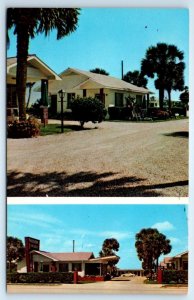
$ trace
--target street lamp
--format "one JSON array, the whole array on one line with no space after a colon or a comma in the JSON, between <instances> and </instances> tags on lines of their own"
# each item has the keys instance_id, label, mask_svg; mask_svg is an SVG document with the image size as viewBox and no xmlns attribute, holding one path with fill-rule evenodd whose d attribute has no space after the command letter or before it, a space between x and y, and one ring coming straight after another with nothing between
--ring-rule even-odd
<instances>
[{"instance_id":1,"label":"street lamp","mask_svg":"<svg viewBox=\"0 0 194 300\"><path fill-rule=\"evenodd\" d=\"M61 106L61 132L63 133L64 132L63 117L63 100L65 96L65 91L61 89L61 90L58 91L58 92L60 98Z\"/></svg>"}]
</instances>

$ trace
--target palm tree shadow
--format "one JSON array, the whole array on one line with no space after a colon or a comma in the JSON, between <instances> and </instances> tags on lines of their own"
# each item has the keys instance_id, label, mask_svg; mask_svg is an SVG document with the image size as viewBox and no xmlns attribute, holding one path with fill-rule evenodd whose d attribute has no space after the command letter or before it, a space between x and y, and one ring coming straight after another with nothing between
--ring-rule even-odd
<instances>
[{"instance_id":1,"label":"palm tree shadow","mask_svg":"<svg viewBox=\"0 0 194 300\"><path fill-rule=\"evenodd\" d=\"M117 173L109 172L100 173L90 172L81 172L70 175L64 173L55 172L38 174L14 172L8 172L7 192L7 196L12 197L43 197L47 196L66 197L95 197L136 197L154 197L163 196L163 189L172 187L188 185L188 181L177 181L177 182L149 185L144 184L145 179L132 176L128 177L114 178Z\"/></svg>"},{"instance_id":2,"label":"palm tree shadow","mask_svg":"<svg viewBox=\"0 0 194 300\"><path fill-rule=\"evenodd\" d=\"M175 132L163 134L166 136L176 137L185 138L189 138L189 132L187 131L177 131L179 132Z\"/></svg>"}]
</instances>

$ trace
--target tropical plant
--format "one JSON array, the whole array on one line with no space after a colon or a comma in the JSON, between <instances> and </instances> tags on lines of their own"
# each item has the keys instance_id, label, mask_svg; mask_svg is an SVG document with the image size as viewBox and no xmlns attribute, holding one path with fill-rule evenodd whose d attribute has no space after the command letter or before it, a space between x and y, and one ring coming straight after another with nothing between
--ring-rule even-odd
<instances>
[{"instance_id":1,"label":"tropical plant","mask_svg":"<svg viewBox=\"0 0 194 300\"><path fill-rule=\"evenodd\" d=\"M79 98L79 97L73 100L72 100L71 104L72 116L73 120L79 121L81 125L81 127L83 127L85 122L89 122L90 121L94 123L101 123L104 118L106 114L103 103L99 100L94 98L88 97L90 98Z\"/></svg>"},{"instance_id":2,"label":"tropical plant","mask_svg":"<svg viewBox=\"0 0 194 300\"><path fill-rule=\"evenodd\" d=\"M136 239L135 246L137 251L138 257L142 263L142 268L148 272L152 275L153 271L153 269L157 270L158 268L158 262L160 255L170 253L172 247L170 244L170 240L166 238L166 236L161 233L156 229L152 228L146 228L148 229L143 228L140 232L136 234Z\"/></svg>"},{"instance_id":3,"label":"tropical plant","mask_svg":"<svg viewBox=\"0 0 194 300\"><path fill-rule=\"evenodd\" d=\"M34 38L38 33L44 33L47 37L54 28L57 32L57 38L58 40L68 35L76 30L78 21L79 9L67 8L58 8L60 9L52 8L8 8L7 13L7 28L8 46L9 44L9 30L14 26L14 33L17 37L17 60L16 83L16 90L19 107L19 115L20 119L26 119L25 93L26 95L27 68L27 62L29 43L30 39Z\"/></svg>"},{"instance_id":4,"label":"tropical plant","mask_svg":"<svg viewBox=\"0 0 194 300\"><path fill-rule=\"evenodd\" d=\"M156 75L155 83L155 87L159 90L159 96L160 108L163 109L164 91L167 90L170 98L170 94L172 90L182 90L182 86L184 82L183 72L185 67L183 62L184 56L183 52L178 49L175 45L170 45L163 43L159 43L155 46L152 46L147 49L145 57L141 63L141 71L143 75L146 75L151 78L155 78Z\"/></svg>"},{"instance_id":5,"label":"tropical plant","mask_svg":"<svg viewBox=\"0 0 194 300\"><path fill-rule=\"evenodd\" d=\"M7 262L9 263L9 272L13 271L12 270L13 264L14 266L17 262L22 260L25 256L25 249L22 240L19 239L15 237L9 236L7 238L7 246L6 244L7 250L6 254L7 258Z\"/></svg>"},{"instance_id":6,"label":"tropical plant","mask_svg":"<svg viewBox=\"0 0 194 300\"><path fill-rule=\"evenodd\" d=\"M189 102L189 90L188 86L185 86L183 93L180 94L180 97L179 97L182 103L187 106Z\"/></svg>"},{"instance_id":7,"label":"tropical plant","mask_svg":"<svg viewBox=\"0 0 194 300\"><path fill-rule=\"evenodd\" d=\"M108 77L109 73L103 69L99 68L94 68L96 69L91 69L90 72L99 74L106 75L107 75Z\"/></svg>"},{"instance_id":8,"label":"tropical plant","mask_svg":"<svg viewBox=\"0 0 194 300\"><path fill-rule=\"evenodd\" d=\"M106 239L105 239L102 246L102 250L99 252L99 256L101 257L110 256L116 256L115 250L117 252L119 251L120 246L118 241L114 238L108 238ZM118 257L114 260L111 260L108 262L109 266L113 267L114 266L119 262L119 257L117 256Z\"/></svg>"},{"instance_id":9,"label":"tropical plant","mask_svg":"<svg viewBox=\"0 0 194 300\"><path fill-rule=\"evenodd\" d=\"M130 71L125 74L123 78L123 80L134 85L139 86L137 87L142 87L146 88L148 82L147 78L145 78L143 74L137 70L133 71Z\"/></svg>"},{"instance_id":10,"label":"tropical plant","mask_svg":"<svg viewBox=\"0 0 194 300\"><path fill-rule=\"evenodd\" d=\"M26 111L28 109L30 101L32 89L33 85L34 87L35 82L27 82L26 85L27 88L29 89L27 102L26 105Z\"/></svg>"}]
</instances>

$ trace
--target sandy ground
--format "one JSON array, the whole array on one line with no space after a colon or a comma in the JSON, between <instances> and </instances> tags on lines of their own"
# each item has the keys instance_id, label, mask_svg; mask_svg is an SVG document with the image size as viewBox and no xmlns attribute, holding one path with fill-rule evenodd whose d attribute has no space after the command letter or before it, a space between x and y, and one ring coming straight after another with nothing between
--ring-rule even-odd
<instances>
[{"instance_id":1,"label":"sandy ground","mask_svg":"<svg viewBox=\"0 0 194 300\"><path fill-rule=\"evenodd\" d=\"M128 196L135 197L140 196L147 197L168 196L179 197L188 196L188 129L189 121L186 119L163 122L140 123L136 122L104 122L97 125L91 123L85 124L85 130L29 139L8 139L7 144L8 195L9 196L108 196ZM65 122L66 125L78 123Z\"/></svg>"},{"instance_id":2,"label":"sandy ground","mask_svg":"<svg viewBox=\"0 0 194 300\"><path fill-rule=\"evenodd\" d=\"M95 294L127 294L187 294L187 287L168 287L168 288L158 284L143 284L144 278L137 277L127 281L112 281L100 282L84 284L62 284L56 285L58 284L48 285L30 285L12 284L7 286L7 292L10 293L25 294L29 293L34 294Z\"/></svg>"}]
</instances>

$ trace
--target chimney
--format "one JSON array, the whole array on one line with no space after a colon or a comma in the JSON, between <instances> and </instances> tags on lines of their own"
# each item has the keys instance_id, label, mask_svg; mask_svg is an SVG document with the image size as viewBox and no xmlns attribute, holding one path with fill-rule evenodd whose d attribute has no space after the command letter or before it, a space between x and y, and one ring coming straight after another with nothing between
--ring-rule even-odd
<instances>
[{"instance_id":1,"label":"chimney","mask_svg":"<svg viewBox=\"0 0 194 300\"><path fill-rule=\"evenodd\" d=\"M73 240L73 254L75 251L75 240Z\"/></svg>"},{"instance_id":2,"label":"chimney","mask_svg":"<svg viewBox=\"0 0 194 300\"><path fill-rule=\"evenodd\" d=\"M121 62L121 79L123 80L124 75L123 72L123 59Z\"/></svg>"}]
</instances>

